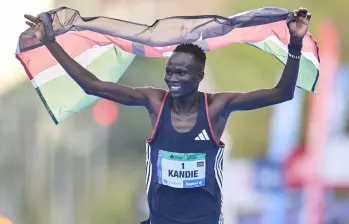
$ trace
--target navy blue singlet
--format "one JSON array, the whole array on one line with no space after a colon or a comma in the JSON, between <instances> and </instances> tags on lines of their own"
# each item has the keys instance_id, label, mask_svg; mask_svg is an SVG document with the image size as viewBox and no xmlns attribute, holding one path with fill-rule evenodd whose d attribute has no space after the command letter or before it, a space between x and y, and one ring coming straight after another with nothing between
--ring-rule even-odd
<instances>
[{"instance_id":1,"label":"navy blue singlet","mask_svg":"<svg viewBox=\"0 0 349 224\"><path fill-rule=\"evenodd\" d=\"M168 97L168 92L164 97L152 137L147 140L146 181L150 219L142 223L151 224L223 224L223 218L221 213L222 201L222 188L223 176L222 171L223 161L224 143L215 140L212 133L212 129L208 114L208 108L207 95L200 92L199 109L196 122L193 128L188 132L184 133L180 133L175 130L172 124L171 115L171 97Z\"/></svg>"}]
</instances>

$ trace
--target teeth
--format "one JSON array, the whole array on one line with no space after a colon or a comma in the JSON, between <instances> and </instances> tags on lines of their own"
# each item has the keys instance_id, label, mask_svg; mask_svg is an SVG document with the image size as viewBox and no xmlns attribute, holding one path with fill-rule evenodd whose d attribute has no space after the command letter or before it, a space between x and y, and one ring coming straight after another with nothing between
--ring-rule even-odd
<instances>
[{"instance_id":1,"label":"teeth","mask_svg":"<svg viewBox=\"0 0 349 224\"><path fill-rule=\"evenodd\" d=\"M170 89L173 90L178 90L182 87L180 86L171 86Z\"/></svg>"}]
</instances>

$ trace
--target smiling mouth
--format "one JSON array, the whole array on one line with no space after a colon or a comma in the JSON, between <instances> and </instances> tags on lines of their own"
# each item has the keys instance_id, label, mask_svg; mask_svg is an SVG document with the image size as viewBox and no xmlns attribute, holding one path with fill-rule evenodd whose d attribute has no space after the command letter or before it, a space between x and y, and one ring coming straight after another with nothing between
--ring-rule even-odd
<instances>
[{"instance_id":1,"label":"smiling mouth","mask_svg":"<svg viewBox=\"0 0 349 224\"><path fill-rule=\"evenodd\" d=\"M169 85L169 89L172 91L177 91L181 89L181 85Z\"/></svg>"}]
</instances>

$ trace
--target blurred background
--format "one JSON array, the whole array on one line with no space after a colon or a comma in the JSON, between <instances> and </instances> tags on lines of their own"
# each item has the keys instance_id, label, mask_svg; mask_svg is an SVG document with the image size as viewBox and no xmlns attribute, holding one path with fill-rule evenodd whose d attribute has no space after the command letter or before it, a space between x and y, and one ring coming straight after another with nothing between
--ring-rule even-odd
<instances>
[{"instance_id":1,"label":"blurred background","mask_svg":"<svg viewBox=\"0 0 349 224\"><path fill-rule=\"evenodd\" d=\"M150 24L156 19L176 15L216 14L226 16L261 7L282 7L292 10L301 7L307 7L313 16L309 30L319 42L321 59L321 73L318 88L320 95L313 95L298 89L293 100L283 104L255 111L232 114L223 139L227 144L224 171L224 213L226 224L344 224L349 223L349 54L349 31L347 27L349 2L345 0L298 0L290 1L266 0L261 1L241 0L89 0L13 0L7 2L1 9L2 26L0 64L0 224L134 224L146 218L148 213L145 197L145 147L144 139L151 135L151 126L145 110L113 104L101 100L58 126L54 124L15 56L15 51L18 37L25 28L23 13L35 14L61 6L66 6L79 10L83 16L106 16ZM282 71L283 65L269 55L243 44L234 44L228 47L208 53L207 75L201 89L208 91L248 91L260 88L268 88L274 85ZM122 79L121 83L134 86L151 85L164 88L163 78L165 59L155 59L137 58L135 64Z\"/></svg>"}]
</instances>

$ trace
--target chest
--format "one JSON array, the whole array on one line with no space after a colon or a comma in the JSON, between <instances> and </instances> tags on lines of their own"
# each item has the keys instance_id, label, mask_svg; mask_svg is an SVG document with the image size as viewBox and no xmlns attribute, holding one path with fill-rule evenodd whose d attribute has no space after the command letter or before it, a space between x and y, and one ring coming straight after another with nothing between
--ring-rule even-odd
<instances>
[{"instance_id":1,"label":"chest","mask_svg":"<svg viewBox=\"0 0 349 224\"><path fill-rule=\"evenodd\" d=\"M180 134L194 132L197 134L203 130L212 131L211 135L212 134L218 139L220 139L222 135L227 122L227 118L223 116L215 116L212 118L211 116L207 117L206 113L200 113L196 112L191 114L185 115L180 115L174 112L171 112L171 119L169 119L168 125L171 125L175 132L182 133ZM207 135L203 132L204 136ZM208 137L204 138L208 140Z\"/></svg>"},{"instance_id":2,"label":"chest","mask_svg":"<svg viewBox=\"0 0 349 224\"><path fill-rule=\"evenodd\" d=\"M197 110L189 113L179 113L172 108L170 103L166 101L163 108L160 107L157 114L152 113L151 120L154 128L157 128L159 123L161 131L157 132L165 132L162 135L163 137L166 132L165 138L170 137L177 140L185 140L186 138L191 139L204 138L200 134L207 136L204 134L213 135L205 138L206 139L220 139L224 130L225 124L226 126L227 117L222 115L214 104L210 104L203 99L201 99L202 103L198 106Z\"/></svg>"},{"instance_id":3,"label":"chest","mask_svg":"<svg viewBox=\"0 0 349 224\"><path fill-rule=\"evenodd\" d=\"M195 127L198 120L198 112L196 112L188 114L181 114L181 115L172 111L171 112L170 117L170 121L173 127L176 131L180 133L184 133L189 132Z\"/></svg>"}]
</instances>

